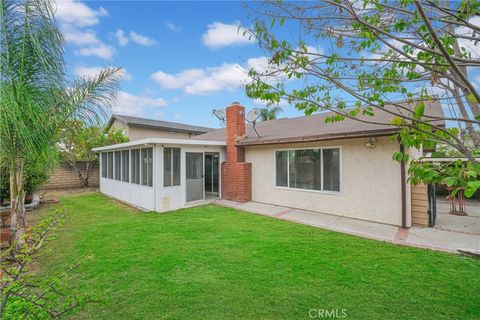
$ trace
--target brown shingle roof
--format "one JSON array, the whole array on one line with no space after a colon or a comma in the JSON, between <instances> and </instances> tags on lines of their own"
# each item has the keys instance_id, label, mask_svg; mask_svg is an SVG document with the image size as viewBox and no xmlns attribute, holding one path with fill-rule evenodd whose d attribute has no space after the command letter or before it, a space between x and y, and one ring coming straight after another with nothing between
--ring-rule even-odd
<instances>
[{"instance_id":1,"label":"brown shingle roof","mask_svg":"<svg viewBox=\"0 0 480 320\"><path fill-rule=\"evenodd\" d=\"M363 121L348 119L334 123L326 123L325 118L332 115L331 111L312 115L293 118L288 118L258 122L256 128L261 138L257 137L251 125L247 125L246 130L246 137L238 142L238 144L245 145L271 144L282 143L326 140L330 140L355 137L389 135L398 131L398 127L388 125L394 116L387 111L379 110L375 110L375 116L371 117L367 116L359 116L358 119ZM192 138L194 139L220 141L225 141L225 129L221 128ZM428 103L424 113L430 116L443 117L443 113L440 102L437 101ZM384 108L387 110L399 112L396 107L391 105ZM440 120L434 123L444 127L444 121ZM375 123L367 123L362 121L377 122ZM409 106L405 103L402 103L403 106Z\"/></svg>"}]
</instances>

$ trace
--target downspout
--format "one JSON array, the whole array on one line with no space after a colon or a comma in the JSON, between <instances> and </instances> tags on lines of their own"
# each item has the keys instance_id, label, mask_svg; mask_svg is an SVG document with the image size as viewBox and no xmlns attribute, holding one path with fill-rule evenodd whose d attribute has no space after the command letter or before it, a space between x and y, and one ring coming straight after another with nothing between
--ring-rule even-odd
<instances>
[{"instance_id":1,"label":"downspout","mask_svg":"<svg viewBox=\"0 0 480 320\"><path fill-rule=\"evenodd\" d=\"M406 217L407 219L406 206L406 187L405 168L405 164L402 160L400 163L401 179L401 200L402 220L402 229L406 229L407 228ZM401 143L400 146L400 152L404 154L404 147Z\"/></svg>"}]
</instances>

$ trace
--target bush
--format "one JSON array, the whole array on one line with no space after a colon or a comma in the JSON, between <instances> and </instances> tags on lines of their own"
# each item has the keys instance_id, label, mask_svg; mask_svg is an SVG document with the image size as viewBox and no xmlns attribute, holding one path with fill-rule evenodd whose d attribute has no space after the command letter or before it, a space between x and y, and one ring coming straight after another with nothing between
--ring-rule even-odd
<instances>
[{"instance_id":1,"label":"bush","mask_svg":"<svg viewBox=\"0 0 480 320\"><path fill-rule=\"evenodd\" d=\"M24 189L26 195L31 194L37 191L41 185L45 183L49 178L53 170L58 165L58 156L55 154L50 154L48 158L46 157L41 159L31 160L27 160L24 167ZM10 178L8 170L3 165L0 169L0 198L2 203L9 200L10 196Z\"/></svg>"}]
</instances>

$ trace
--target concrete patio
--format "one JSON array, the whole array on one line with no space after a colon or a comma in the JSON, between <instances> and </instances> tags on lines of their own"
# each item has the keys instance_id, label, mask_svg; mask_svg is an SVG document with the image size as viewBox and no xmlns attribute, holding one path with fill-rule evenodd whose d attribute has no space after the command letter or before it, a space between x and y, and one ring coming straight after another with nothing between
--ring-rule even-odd
<instances>
[{"instance_id":1,"label":"concrete patio","mask_svg":"<svg viewBox=\"0 0 480 320\"><path fill-rule=\"evenodd\" d=\"M457 252L462 251L480 254L480 227L477 220L474 220L475 224L467 226L468 232L459 227L451 229L414 227L407 229L402 229L395 226L371 222L327 214L255 202L250 202L242 203L225 200L215 200L216 204L262 215L303 224L353 235L376 240L384 241L397 244L431 249L452 252ZM440 217L445 224L450 217ZM480 213L476 218L480 219Z\"/></svg>"}]
</instances>

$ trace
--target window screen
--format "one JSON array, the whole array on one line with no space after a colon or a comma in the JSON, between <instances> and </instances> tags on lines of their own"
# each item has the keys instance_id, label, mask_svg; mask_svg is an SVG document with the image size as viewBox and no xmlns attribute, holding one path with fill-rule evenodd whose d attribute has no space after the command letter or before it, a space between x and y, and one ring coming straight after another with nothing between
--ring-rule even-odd
<instances>
[{"instance_id":1,"label":"window screen","mask_svg":"<svg viewBox=\"0 0 480 320\"><path fill-rule=\"evenodd\" d=\"M107 178L107 153L103 152L101 155L101 160L102 172L102 176L103 178Z\"/></svg>"},{"instance_id":2,"label":"window screen","mask_svg":"<svg viewBox=\"0 0 480 320\"><path fill-rule=\"evenodd\" d=\"M276 154L276 184L277 186L288 187L288 151L277 151Z\"/></svg>"},{"instance_id":3,"label":"window screen","mask_svg":"<svg viewBox=\"0 0 480 320\"><path fill-rule=\"evenodd\" d=\"M142 163L142 185L148 186L152 186L153 184L153 149L151 148L143 148L145 149L141 149Z\"/></svg>"},{"instance_id":4,"label":"window screen","mask_svg":"<svg viewBox=\"0 0 480 320\"><path fill-rule=\"evenodd\" d=\"M108 152L108 166L107 170L108 173L107 178L112 179L113 179L113 152Z\"/></svg>"},{"instance_id":5,"label":"window screen","mask_svg":"<svg viewBox=\"0 0 480 320\"><path fill-rule=\"evenodd\" d=\"M164 186L175 186L180 185L180 167L181 165L180 148L164 148Z\"/></svg>"},{"instance_id":6,"label":"window screen","mask_svg":"<svg viewBox=\"0 0 480 320\"><path fill-rule=\"evenodd\" d=\"M140 149L134 149L136 150L131 150L131 173L132 177L131 178L131 182L135 184L140 184Z\"/></svg>"},{"instance_id":7,"label":"window screen","mask_svg":"<svg viewBox=\"0 0 480 320\"><path fill-rule=\"evenodd\" d=\"M121 151L115 151L114 156L115 154L115 180L121 180Z\"/></svg>"},{"instance_id":8,"label":"window screen","mask_svg":"<svg viewBox=\"0 0 480 320\"><path fill-rule=\"evenodd\" d=\"M323 190L334 191L340 191L340 154L339 149L323 149L323 174L324 178L323 185Z\"/></svg>"},{"instance_id":9,"label":"window screen","mask_svg":"<svg viewBox=\"0 0 480 320\"><path fill-rule=\"evenodd\" d=\"M308 149L306 150L293 150L289 151L289 179L290 183L289 186L293 188L316 190L321 190L321 152L317 149Z\"/></svg>"},{"instance_id":10,"label":"window screen","mask_svg":"<svg viewBox=\"0 0 480 320\"><path fill-rule=\"evenodd\" d=\"M122 181L127 182L129 182L129 150L123 150L122 153Z\"/></svg>"}]
</instances>

